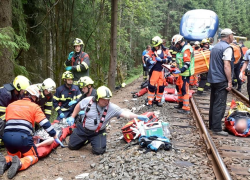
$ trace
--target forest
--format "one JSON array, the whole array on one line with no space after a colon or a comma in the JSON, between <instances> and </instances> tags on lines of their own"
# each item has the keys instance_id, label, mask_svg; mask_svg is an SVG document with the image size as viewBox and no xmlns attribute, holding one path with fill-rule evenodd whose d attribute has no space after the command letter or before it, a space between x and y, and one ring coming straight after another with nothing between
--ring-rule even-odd
<instances>
[{"instance_id":1,"label":"forest","mask_svg":"<svg viewBox=\"0 0 250 180\"><path fill-rule=\"evenodd\" d=\"M248 13L250 6L250 0L162 0L117 0L118 6L116 13L117 19L117 56L115 69L110 69L111 20L112 8L112 0L0 0L0 65L1 77L0 84L8 83L12 81L15 76L21 74L26 76L30 79L32 83L38 83L49 77L55 80L58 86L61 84L61 76L64 71L64 63L68 55L73 49L73 41L76 37L82 39L85 45L82 49L89 54L91 63L90 68L90 76L95 82L96 86L108 84L108 76L110 71L115 71L116 83L118 85L135 74L142 71L141 53L150 42L153 36L158 35L167 40L167 44L170 45L171 37L179 32L179 26L181 18L188 10L197 9L207 9L212 10L218 15L220 23L220 28L230 28L240 36L246 36L249 40L250 24L250 17Z\"/></svg>"}]
</instances>

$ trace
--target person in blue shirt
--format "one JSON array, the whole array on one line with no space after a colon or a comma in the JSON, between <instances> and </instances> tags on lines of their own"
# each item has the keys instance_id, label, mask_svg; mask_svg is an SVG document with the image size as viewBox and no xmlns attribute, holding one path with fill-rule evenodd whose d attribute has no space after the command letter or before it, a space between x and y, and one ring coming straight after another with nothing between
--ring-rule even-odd
<instances>
[{"instance_id":1,"label":"person in blue shirt","mask_svg":"<svg viewBox=\"0 0 250 180\"><path fill-rule=\"evenodd\" d=\"M143 79L144 81L147 80L148 73L148 69L145 62L144 57L148 52L149 51L151 50L151 46L149 45L147 45L146 49L142 52L142 56L143 68Z\"/></svg>"},{"instance_id":2,"label":"person in blue shirt","mask_svg":"<svg viewBox=\"0 0 250 180\"><path fill-rule=\"evenodd\" d=\"M53 105L58 114L57 120L59 120L59 121L70 116L74 109L74 106L72 106L76 100L78 100L82 95L80 90L79 87L73 84L73 79L74 77L71 71L65 71L62 76L62 78L65 84L61 86L56 89L56 92L53 97Z\"/></svg>"}]
</instances>

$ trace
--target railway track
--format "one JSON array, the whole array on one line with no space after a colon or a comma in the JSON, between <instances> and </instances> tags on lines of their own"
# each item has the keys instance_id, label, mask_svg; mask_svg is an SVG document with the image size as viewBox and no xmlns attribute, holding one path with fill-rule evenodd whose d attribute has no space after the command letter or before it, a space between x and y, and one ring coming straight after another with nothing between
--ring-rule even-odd
<instances>
[{"instance_id":1,"label":"railway track","mask_svg":"<svg viewBox=\"0 0 250 180\"><path fill-rule=\"evenodd\" d=\"M250 142L248 138L237 137L233 135L226 137L214 135L208 128L208 121L210 98L210 93L205 94L207 95L199 96L194 95L191 99L190 102L193 118L197 121L196 125L198 128L206 146L206 149L208 157L211 161L214 173L217 179L229 180L232 179L250 179ZM233 89L228 95L227 103L232 101L232 99L243 102L244 103L248 103L248 99L244 95ZM226 109L225 115L227 115L229 109L228 105ZM224 126L224 119L222 119L223 123Z\"/></svg>"}]
</instances>

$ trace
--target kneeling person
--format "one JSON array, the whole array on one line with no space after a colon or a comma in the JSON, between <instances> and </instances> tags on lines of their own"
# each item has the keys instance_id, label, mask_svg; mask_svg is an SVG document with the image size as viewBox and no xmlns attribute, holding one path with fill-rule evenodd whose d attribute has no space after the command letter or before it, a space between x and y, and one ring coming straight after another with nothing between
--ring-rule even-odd
<instances>
[{"instance_id":1,"label":"kneeling person","mask_svg":"<svg viewBox=\"0 0 250 180\"><path fill-rule=\"evenodd\" d=\"M72 150L78 150L83 146L89 141L92 146L92 152L97 155L105 153L106 149L106 126L109 121L114 117L137 118L140 120L147 121L148 119L146 116L138 115L130 112L124 111L118 106L110 102L110 99L112 96L110 89L104 86L102 86L97 89L97 95L93 97L88 97L79 102L76 106L71 116L67 119L67 123L71 125L73 124L76 116L81 110L85 110L85 116L82 122L77 124L77 128L75 129L70 137L68 147Z\"/></svg>"},{"instance_id":2,"label":"kneeling person","mask_svg":"<svg viewBox=\"0 0 250 180\"><path fill-rule=\"evenodd\" d=\"M39 89L36 85L32 85L27 87L24 98L21 100L16 101L10 104L6 109L6 126L4 131L3 140L6 147L8 155L5 157L2 155L0 155L0 174L1 176L8 167L9 167L7 178L12 178L16 175L17 171L23 170L34 164L38 162L38 156L32 135L35 122L39 123L46 131L50 136L54 138L57 143L61 143L57 137L56 132L53 128L48 120L45 116L40 107L36 103L40 95Z\"/></svg>"}]
</instances>

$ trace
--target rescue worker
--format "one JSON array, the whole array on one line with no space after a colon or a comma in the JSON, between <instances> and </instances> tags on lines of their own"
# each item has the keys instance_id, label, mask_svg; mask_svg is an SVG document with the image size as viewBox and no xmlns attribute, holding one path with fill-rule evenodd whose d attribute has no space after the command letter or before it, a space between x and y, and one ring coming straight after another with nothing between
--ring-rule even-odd
<instances>
[{"instance_id":1,"label":"rescue worker","mask_svg":"<svg viewBox=\"0 0 250 180\"><path fill-rule=\"evenodd\" d=\"M54 81L50 78L48 78L44 80L43 83L36 84L40 91L41 98L40 96L38 104L41 108L45 115L47 119L50 119L52 111L52 105L53 97L52 92L55 91L56 87L56 85Z\"/></svg>"},{"instance_id":2,"label":"rescue worker","mask_svg":"<svg viewBox=\"0 0 250 180\"><path fill-rule=\"evenodd\" d=\"M201 42L197 41L194 43L194 49L193 47L194 53L195 54L199 54L201 50L200 43Z\"/></svg>"},{"instance_id":3,"label":"rescue worker","mask_svg":"<svg viewBox=\"0 0 250 180\"><path fill-rule=\"evenodd\" d=\"M73 50L70 54L69 52L68 58L65 62L65 66L66 66L65 70L68 71L72 71L72 72L74 76L74 84L77 85L77 81L81 78L79 77L88 76L89 76L89 68L90 64L89 55L85 52L83 52L83 48L84 44L82 40L78 38L76 38L73 43L74 48L75 52Z\"/></svg>"},{"instance_id":4,"label":"rescue worker","mask_svg":"<svg viewBox=\"0 0 250 180\"><path fill-rule=\"evenodd\" d=\"M59 121L70 116L70 115L73 111L73 105L72 107L70 106L74 104L74 101L79 99L81 97L81 93L78 86L74 85L73 84L73 79L74 77L71 71L65 71L62 76L63 82L64 80L64 85L61 86L57 88L55 93L53 97L53 105L58 114L57 119Z\"/></svg>"},{"instance_id":5,"label":"rescue worker","mask_svg":"<svg viewBox=\"0 0 250 180\"><path fill-rule=\"evenodd\" d=\"M209 38L209 42L210 46L209 44L209 50L210 50L214 47L213 42L214 44L214 38L212 37Z\"/></svg>"},{"instance_id":6,"label":"rescue worker","mask_svg":"<svg viewBox=\"0 0 250 180\"><path fill-rule=\"evenodd\" d=\"M40 95L39 89L36 85L32 85L26 88L24 98L21 100L19 100L12 103L6 108L6 126L4 132L3 139L8 155L4 157L1 153L0 156L0 174L3 175L4 171L9 168L7 176L10 179L14 177L18 171L26 169L30 166L38 162L38 155L35 144L34 144L32 135L35 122L39 123L47 132L51 137L54 137L55 141L61 145L63 145L57 137L56 132L51 125L49 121L45 116L38 104L36 104Z\"/></svg>"},{"instance_id":7,"label":"rescue worker","mask_svg":"<svg viewBox=\"0 0 250 180\"><path fill-rule=\"evenodd\" d=\"M164 89L164 84L165 80L164 75L162 64L165 63L171 63L172 61L171 55L167 49L162 45L162 40L159 36L155 36L152 40L152 42L153 48L144 56L145 60L149 66L150 71L149 74L148 95L148 108L152 108L153 106L153 101L155 97L155 99L157 106L162 107L163 105L161 101L163 95ZM155 91L157 88L156 97L155 96Z\"/></svg>"},{"instance_id":8,"label":"rescue worker","mask_svg":"<svg viewBox=\"0 0 250 180\"><path fill-rule=\"evenodd\" d=\"M144 56L151 50L151 46L149 45L148 44L146 48L143 52L142 55L143 69L143 80L146 81L147 79L148 73L148 69L146 63L144 59Z\"/></svg>"},{"instance_id":9,"label":"rescue worker","mask_svg":"<svg viewBox=\"0 0 250 180\"><path fill-rule=\"evenodd\" d=\"M30 81L25 76L19 75L14 79L13 83L5 84L0 89L0 138L2 138L3 133L5 125L5 117L6 107L11 103L22 98L24 90L30 85L31 85Z\"/></svg>"},{"instance_id":10,"label":"rescue worker","mask_svg":"<svg viewBox=\"0 0 250 180\"><path fill-rule=\"evenodd\" d=\"M199 85L197 91L197 95L199 96L203 95L204 91L209 91L210 89L210 83L207 82L207 74L209 73L202 73L204 74L200 74L200 78ZM209 40L207 39L203 39L201 43L201 47L202 47L201 51L208 51L210 48Z\"/></svg>"},{"instance_id":11,"label":"rescue worker","mask_svg":"<svg viewBox=\"0 0 250 180\"><path fill-rule=\"evenodd\" d=\"M73 125L76 115L81 111L85 111L85 116L80 124L78 123L76 128L70 136L68 145L69 149L74 150L78 150L88 142L90 142L92 146L92 153L99 155L105 153L106 149L106 126L113 117L122 117L131 119L136 118L143 121L148 121L148 117L141 115L137 115L131 112L122 110L121 108L109 101L112 97L112 93L108 87L102 86L97 89L97 90L96 96L91 96L85 98L77 104L72 114L66 121L69 125Z\"/></svg>"},{"instance_id":12,"label":"rescue worker","mask_svg":"<svg viewBox=\"0 0 250 180\"><path fill-rule=\"evenodd\" d=\"M171 55L172 59L172 62L176 62L176 55L178 52L178 51L174 45L173 47L172 43L170 47L169 46L169 51Z\"/></svg>"},{"instance_id":13,"label":"rescue worker","mask_svg":"<svg viewBox=\"0 0 250 180\"><path fill-rule=\"evenodd\" d=\"M245 76L247 76L247 90L249 98L249 105L250 103L250 49L248 49L245 54L244 56L244 60L243 58L244 63L240 72L240 75L239 76L242 81L243 78L243 74L245 71Z\"/></svg>"},{"instance_id":14,"label":"rescue worker","mask_svg":"<svg viewBox=\"0 0 250 180\"><path fill-rule=\"evenodd\" d=\"M209 129L211 129L214 134L218 135L227 136L229 133L222 131L221 121L224 116L225 111L226 107L227 94L232 88L232 65L231 65L233 58L233 49L229 44L233 42L233 36L234 32L230 29L226 28L221 31L221 41L215 45L211 51L208 75L207 81L211 83L210 108L209 113Z\"/></svg>"},{"instance_id":15,"label":"rescue worker","mask_svg":"<svg viewBox=\"0 0 250 180\"><path fill-rule=\"evenodd\" d=\"M177 74L179 74L179 76L176 83L176 87L178 94L178 98L177 103L178 101L178 106L175 106L179 113L188 114L190 114L189 99L189 82L190 78L194 73L194 56L193 49L190 45L185 42L183 36L182 36L178 34L172 37L172 45L174 45L178 50L178 52L176 56L176 61L179 68L179 70L176 70L172 73Z\"/></svg>"},{"instance_id":16,"label":"rescue worker","mask_svg":"<svg viewBox=\"0 0 250 180\"><path fill-rule=\"evenodd\" d=\"M233 41L233 42L236 46L240 48L240 50L241 56L239 61L235 64L234 63L233 74L234 74L233 77L233 83L232 81L233 87L235 87L236 88L237 86L237 89L240 93L241 91L242 82L241 79L239 77L241 66L242 60L243 62L244 55L242 49L238 44L236 40ZM235 53L234 54L235 56Z\"/></svg>"},{"instance_id":17,"label":"rescue worker","mask_svg":"<svg viewBox=\"0 0 250 180\"><path fill-rule=\"evenodd\" d=\"M96 90L93 86L94 82L90 77L86 76L85 77L81 77L78 81L78 86L80 89L82 93L81 97L77 100L76 100L69 102L69 106L70 106L77 103L83 99L90 96L95 96L96 94Z\"/></svg>"}]
</instances>

